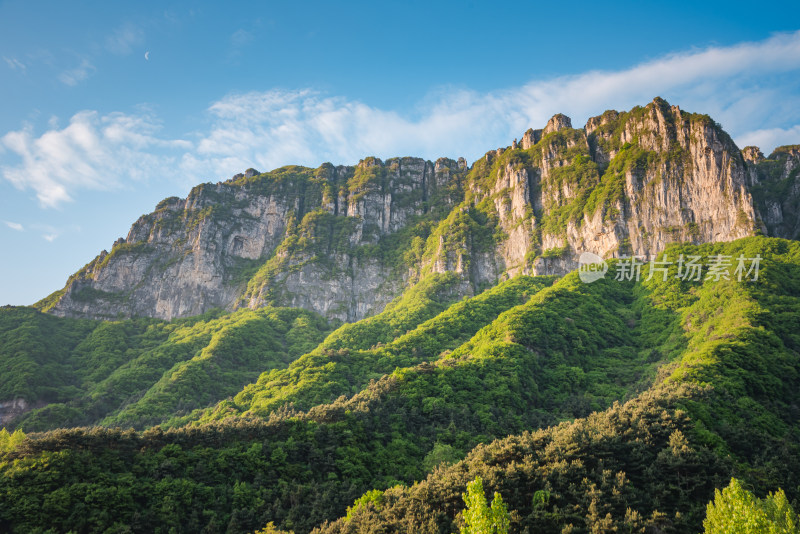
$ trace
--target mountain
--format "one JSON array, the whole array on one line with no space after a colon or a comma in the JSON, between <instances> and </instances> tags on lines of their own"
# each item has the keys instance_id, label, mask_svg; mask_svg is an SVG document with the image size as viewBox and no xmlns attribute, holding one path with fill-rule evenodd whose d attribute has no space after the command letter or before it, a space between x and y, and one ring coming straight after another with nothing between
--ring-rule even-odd
<instances>
[{"instance_id":1,"label":"mountain","mask_svg":"<svg viewBox=\"0 0 800 534\"><path fill-rule=\"evenodd\" d=\"M685 241L696 243L727 241L760 233L793 239L799 233L797 171L800 161L800 147L781 147L766 159L755 146L740 151L722 128L706 115L687 113L657 97L651 104L625 112L608 111L589 120L583 129L572 129L570 118L556 114L542 130L529 130L509 147L491 151L473 164L442 158L434 163L417 158L365 159L355 166L286 167L262 174L252 169L225 182L196 186L186 199L169 198L134 223L128 235L68 279L66 287L36 304L37 308L59 316L98 318L149 317L168 319L198 315L214 308L302 307L336 321L351 322L375 314L410 285L431 272L454 272L461 278L461 294L472 295L515 274L565 274L576 267L579 254L588 251L607 258L628 254L647 256L662 251L667 243Z\"/></svg>"},{"instance_id":2,"label":"mountain","mask_svg":"<svg viewBox=\"0 0 800 534\"><path fill-rule=\"evenodd\" d=\"M262 174L251 170L227 182L196 187L186 200L168 199L134 224L128 237L71 277L65 288L32 307L0 307L0 418L9 431L0 431L0 532L274 532L456 532L464 523L462 492L477 475L509 504L512 532L698 532L713 492L736 476L759 496L782 487L797 509L800 489L800 245L797 241L799 147L781 147L766 159L755 146L739 151L716 123L658 100L626 113L606 112L577 131L563 114L469 166L463 160L367 159L355 167L285 168ZM607 272L591 283L575 269L584 250L606 258ZM629 254L659 255L636 268Z\"/></svg>"}]
</instances>

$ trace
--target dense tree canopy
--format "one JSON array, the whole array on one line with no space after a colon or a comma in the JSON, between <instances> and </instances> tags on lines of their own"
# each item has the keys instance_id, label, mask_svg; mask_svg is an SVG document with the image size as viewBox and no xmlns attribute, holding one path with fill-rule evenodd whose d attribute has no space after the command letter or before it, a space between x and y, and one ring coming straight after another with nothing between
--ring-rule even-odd
<instances>
[{"instance_id":1,"label":"dense tree canopy","mask_svg":"<svg viewBox=\"0 0 800 534\"><path fill-rule=\"evenodd\" d=\"M500 494L510 516L509 532L697 532L744 494L724 489L707 514L705 506L734 475L758 496L784 488L755 508L785 511L798 498L800 474L800 244L777 239L751 238L725 244L672 247L667 254L762 256L758 282L704 279L693 281L658 276L637 281L607 278L585 285L575 273L561 279L516 277L470 299L454 300L448 277L430 276L379 315L328 334L328 323L308 312L279 308L212 314L168 323L142 319L104 323L51 317L26 308L0 309L1 385L6 394L43 404L14 423L27 432L0 432L0 530L19 532L250 532L259 529L322 533L407 531L444 534L466 526L464 496L478 476L488 495ZM59 425L96 425L54 430Z\"/></svg>"}]
</instances>

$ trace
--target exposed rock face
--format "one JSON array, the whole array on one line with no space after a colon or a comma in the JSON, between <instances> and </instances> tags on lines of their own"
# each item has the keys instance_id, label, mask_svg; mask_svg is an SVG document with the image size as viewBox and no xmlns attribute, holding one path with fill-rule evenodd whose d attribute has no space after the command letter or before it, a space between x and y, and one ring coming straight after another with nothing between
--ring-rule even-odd
<instances>
[{"instance_id":1,"label":"exposed rock face","mask_svg":"<svg viewBox=\"0 0 800 534\"><path fill-rule=\"evenodd\" d=\"M522 149L527 150L533 146L541 140L543 130L539 129L540 130L528 129L523 135L521 141L521 145Z\"/></svg>"},{"instance_id":2,"label":"exposed rock face","mask_svg":"<svg viewBox=\"0 0 800 534\"><path fill-rule=\"evenodd\" d=\"M585 126L584 130L589 139L593 141L592 143L593 159L600 164L608 164L618 151L614 141L614 133L612 126L617 124L620 115L617 111L609 110L599 116L589 118Z\"/></svg>"},{"instance_id":3,"label":"exposed rock face","mask_svg":"<svg viewBox=\"0 0 800 534\"><path fill-rule=\"evenodd\" d=\"M687 116L676 106L670 107L663 100L657 99L639 116L626 117L619 139L626 161L626 165L617 165L619 182L624 189L623 197L611 200L604 209L596 209L592 215L585 212L582 219L567 226L567 241L573 252L590 251L604 257L626 253L641 256L649 256L662 250L667 243L675 241L709 242L728 241L753 234L755 217L751 196L746 187L746 169L735 146L727 135L703 117ZM623 154L606 144L610 160L621 159ZM625 149L625 142L638 144L638 150L633 154L634 147ZM544 249L552 236L543 236ZM596 158L597 163L604 164L605 158ZM610 172L602 177L610 181Z\"/></svg>"},{"instance_id":4,"label":"exposed rock face","mask_svg":"<svg viewBox=\"0 0 800 534\"><path fill-rule=\"evenodd\" d=\"M496 181L486 197L491 198L504 236L496 248L493 262L480 261L470 279L480 281L521 273L538 274L562 274L577 267L580 253L587 251L606 258L630 255L647 258L660 252L669 242L686 241L697 243L735 240L765 230L756 213L748 184L748 170L738 148L707 116L687 114L657 98L650 105L622 114L612 111L590 119L583 130L570 129L568 117L556 114L528 155L507 152L496 157ZM434 271L470 263L470 253L461 253L458 257L436 262ZM522 138L534 140L537 134L531 129ZM460 249L469 251L469 243L463 242Z\"/></svg>"},{"instance_id":5,"label":"exposed rock face","mask_svg":"<svg viewBox=\"0 0 800 534\"><path fill-rule=\"evenodd\" d=\"M768 158L747 159L748 176L757 211L768 235L790 239L800 239L800 179L800 145L778 147ZM756 155L762 153L757 147L747 147L755 150Z\"/></svg>"},{"instance_id":6,"label":"exposed rock face","mask_svg":"<svg viewBox=\"0 0 800 534\"><path fill-rule=\"evenodd\" d=\"M4 426L14 419L33 408L24 398L16 398L12 400L4 402L0 402L0 426Z\"/></svg>"},{"instance_id":7,"label":"exposed rock face","mask_svg":"<svg viewBox=\"0 0 800 534\"><path fill-rule=\"evenodd\" d=\"M381 310L402 289L426 273L452 271L461 275L465 295L519 273L562 274L576 267L579 254L587 250L606 258L624 255L650 256L674 241L711 242L731 240L761 232L795 239L800 231L800 147L783 147L765 159L757 147L739 148L708 116L686 113L657 97L651 104L625 112L610 111L589 119L584 129L573 129L569 118L558 113L541 130L527 130L518 144L488 152L470 168L464 159L428 161L416 158L364 159L357 166L286 167L262 175L252 168L226 182L196 186L186 199L168 198L134 224L127 236L70 278L66 288L38 304L54 314L103 318L143 315L169 319L202 313L212 308L258 307L269 304L303 307L343 321L355 321Z\"/></svg>"},{"instance_id":8,"label":"exposed rock face","mask_svg":"<svg viewBox=\"0 0 800 534\"><path fill-rule=\"evenodd\" d=\"M741 152L743 157L746 162L753 164L761 163L765 158L759 147L753 146L748 146L743 148Z\"/></svg>"},{"instance_id":9,"label":"exposed rock face","mask_svg":"<svg viewBox=\"0 0 800 534\"><path fill-rule=\"evenodd\" d=\"M110 253L105 251L70 279L64 293L49 311L58 315L104 318L123 316L151 316L168 319L199 314L215 307L233 309L242 305L255 307L271 304L304 307L344 321L354 321L381 310L400 289L403 278L392 277L394 269L362 253L365 246L377 244L380 238L405 227L410 217L421 216L428 209L429 197L445 207L458 200L450 197L446 188L466 172L466 162L441 159L434 163L416 158L397 158L384 162L371 157L355 167L325 165L315 170L296 167L280 169L268 178L260 179L251 169L225 183L197 185L185 200L172 197L161 202L154 213L142 216L130 229L127 238L116 241ZM298 246L297 239L309 240L323 249Z\"/></svg>"},{"instance_id":10,"label":"exposed rock face","mask_svg":"<svg viewBox=\"0 0 800 534\"><path fill-rule=\"evenodd\" d=\"M566 128L572 128L571 119L565 115L561 114L556 114L549 120L543 132L543 137L553 132L559 131Z\"/></svg>"}]
</instances>

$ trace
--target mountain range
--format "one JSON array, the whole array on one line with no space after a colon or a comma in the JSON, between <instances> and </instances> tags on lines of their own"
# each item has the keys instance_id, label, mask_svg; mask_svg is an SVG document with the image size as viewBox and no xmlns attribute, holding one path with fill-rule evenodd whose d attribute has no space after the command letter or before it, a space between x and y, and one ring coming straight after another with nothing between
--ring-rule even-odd
<instances>
[{"instance_id":1,"label":"mountain range","mask_svg":"<svg viewBox=\"0 0 800 534\"><path fill-rule=\"evenodd\" d=\"M579 253L589 251L605 258L623 255L651 256L672 242L721 242L758 234L795 239L800 231L799 195L795 182L800 155L797 147L780 147L766 159L755 146L739 150L728 135L709 116L687 113L657 97L651 104L622 113L609 111L590 119L582 129L572 129L569 117L555 115L542 130L528 130L509 147L492 150L474 164L442 158L433 163L418 158L364 159L355 166L285 167L263 174L251 169L224 182L196 186L186 199L169 198L134 223L128 234L72 276L64 288L36 304L37 308L59 316L111 319L122 317L186 318L218 307L231 311L268 305L304 308L345 323L376 314L408 287L430 273L456 272L463 284L460 290L468 296L518 274L565 274L576 267Z\"/></svg>"},{"instance_id":2,"label":"mountain range","mask_svg":"<svg viewBox=\"0 0 800 534\"><path fill-rule=\"evenodd\" d=\"M129 232L68 279L65 287L32 306L0 308L0 421L11 433L0 433L0 529L16 532L249 532L266 526L264 532L453 532L464 523L462 494L476 475L507 501L514 532L698 532L714 491L736 475L760 494L782 487L791 500L800 497L800 205L800 145L780 147L766 158L756 146L739 149L714 119L656 100L626 112L606 111L578 129L562 114L469 165L464 159L366 158L354 166L286 167L263 173L250 169L226 181L195 186L186 199L168 198L134 223ZM609 268L604 277L587 284L578 271L583 253L591 253ZM697 277L684 272L691 257Z\"/></svg>"}]
</instances>

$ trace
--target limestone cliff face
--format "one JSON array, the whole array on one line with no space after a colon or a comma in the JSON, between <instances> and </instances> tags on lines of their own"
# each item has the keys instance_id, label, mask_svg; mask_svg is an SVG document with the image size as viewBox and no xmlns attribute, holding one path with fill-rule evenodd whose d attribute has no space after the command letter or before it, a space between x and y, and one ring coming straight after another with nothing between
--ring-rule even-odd
<instances>
[{"instance_id":1,"label":"limestone cliff face","mask_svg":"<svg viewBox=\"0 0 800 534\"><path fill-rule=\"evenodd\" d=\"M800 144L778 148L766 159L757 147L745 147L742 152L747 164L748 177L758 213L768 235L790 239L800 239Z\"/></svg>"},{"instance_id":2,"label":"limestone cliff face","mask_svg":"<svg viewBox=\"0 0 800 534\"><path fill-rule=\"evenodd\" d=\"M584 129L572 129L570 119L561 115L554 116L543 130L530 130L523 135L519 148L488 153L483 163L490 169L482 188L473 189L473 205L490 198L503 236L496 247L492 267L472 276L479 280L522 273L537 274L562 274L577 267L579 255L587 250L605 258L629 255L648 257L661 251L669 242L686 241L697 243L735 240L765 230L748 186L760 179L751 177L745 159L730 138L707 116L686 113L658 98L649 105L624 113L610 111L589 119ZM462 242L463 257L469 256L469 243ZM787 156L784 175L795 161ZM438 266L453 263L439 260Z\"/></svg>"},{"instance_id":3,"label":"limestone cliff face","mask_svg":"<svg viewBox=\"0 0 800 534\"><path fill-rule=\"evenodd\" d=\"M384 162L371 157L355 167L324 165L317 170L290 166L264 175L249 172L222 183L197 185L186 199L170 198L161 202L155 211L136 220L127 237L116 242L110 253L105 251L70 279L62 295L52 295L51 314L103 318L123 316L150 316L167 319L196 315L216 307L232 309L242 306L258 307L267 304L304 307L344 321L357 320L382 309L399 290L400 278L392 276L393 268L363 250L405 227L409 219L425 214L429 194L445 206L455 202L446 191L457 175L466 173L466 162L442 159L434 163L416 158L398 158Z\"/></svg>"},{"instance_id":4,"label":"limestone cliff face","mask_svg":"<svg viewBox=\"0 0 800 534\"><path fill-rule=\"evenodd\" d=\"M199 314L217 306L228 309L274 305L303 307L343 321L354 321L378 312L407 286L429 272L457 272L462 278L461 292L468 295L516 274L563 274L576 267L579 254L587 250L606 258L626 255L651 256L673 241L711 242L732 240L759 232L795 239L800 231L800 147L783 147L765 159L756 146L740 150L709 116L687 113L657 97L652 103L627 112L607 111L576 130L567 116L555 115L542 130L527 130L517 144L491 151L469 167L464 159L428 161L416 158L364 159L357 166L286 167L262 174L252 169L225 182L196 186L186 199L168 198L133 224L129 234L70 278L66 287L37 305L55 314L87 317L150 316L168 319Z\"/></svg>"},{"instance_id":5,"label":"limestone cliff face","mask_svg":"<svg viewBox=\"0 0 800 534\"><path fill-rule=\"evenodd\" d=\"M567 245L566 257L575 265L576 255L586 250L607 258L626 254L647 257L662 251L668 243L676 241L707 242L727 241L751 235L758 228L752 197L747 187L747 170L739 151L730 138L707 116L687 114L659 99L644 108L621 116L614 113L589 120L584 130L592 158L598 167L598 184L589 196L582 214L566 222L565 232L543 232L542 250ZM550 270L545 261L534 266L534 272ZM609 194L601 194L608 187ZM574 197L563 196L574 202Z\"/></svg>"},{"instance_id":6,"label":"limestone cliff face","mask_svg":"<svg viewBox=\"0 0 800 534\"><path fill-rule=\"evenodd\" d=\"M406 276L381 253L381 242L390 242L393 234L407 227L410 221L425 216L433 199L439 202L441 207L453 206L455 199L447 188L466 172L466 163L463 159L458 162L442 158L434 163L415 158L396 158L385 161L369 158L356 167L333 203L324 202L321 211L314 212L300 225L299 236L314 243L309 247L291 245L278 250L266 267L251 280L240 305L258 307L269 303L311 309L329 317L347 321L355 321L380 311L405 288Z\"/></svg>"},{"instance_id":7,"label":"limestone cliff face","mask_svg":"<svg viewBox=\"0 0 800 534\"><path fill-rule=\"evenodd\" d=\"M289 213L298 209L297 200L277 195L249 195L246 189L221 183L216 185L206 184L194 188L186 199L170 198L160 203L155 212L141 217L131 228L127 237L116 242L110 254L104 251L71 280L64 295L51 311L58 315L101 317L132 316L153 316L167 319L199 314L213 307L231 307L240 291L231 280L232 272L245 260L255 260L269 253L283 238ZM220 206L225 206L225 217L221 213Z\"/></svg>"}]
</instances>

